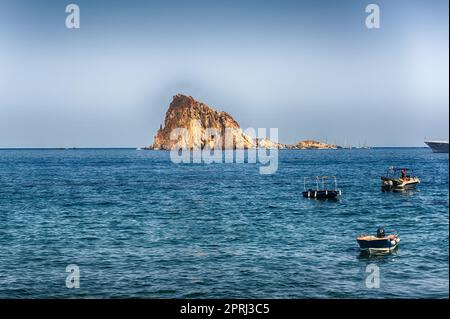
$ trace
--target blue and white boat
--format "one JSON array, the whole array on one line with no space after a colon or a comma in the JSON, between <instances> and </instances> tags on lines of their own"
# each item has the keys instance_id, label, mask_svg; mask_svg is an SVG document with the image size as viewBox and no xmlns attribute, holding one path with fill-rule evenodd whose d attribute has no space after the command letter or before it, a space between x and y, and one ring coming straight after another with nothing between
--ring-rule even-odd
<instances>
[{"instance_id":1,"label":"blue and white boat","mask_svg":"<svg viewBox=\"0 0 450 319\"><path fill-rule=\"evenodd\" d=\"M370 235L362 235L357 237L357 241L361 250L366 251L370 253L383 252L388 252L392 251L397 248L400 242L400 238L399 238L398 234L392 234L386 236L383 228L378 228L376 236Z\"/></svg>"}]
</instances>

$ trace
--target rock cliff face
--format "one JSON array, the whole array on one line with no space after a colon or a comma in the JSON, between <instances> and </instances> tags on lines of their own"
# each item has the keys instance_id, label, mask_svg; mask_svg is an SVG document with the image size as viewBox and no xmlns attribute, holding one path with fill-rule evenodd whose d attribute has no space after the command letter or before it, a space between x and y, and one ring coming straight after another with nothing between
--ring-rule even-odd
<instances>
[{"instance_id":1,"label":"rock cliff face","mask_svg":"<svg viewBox=\"0 0 450 319\"><path fill-rule=\"evenodd\" d=\"M152 149L172 150L173 148L196 149L202 149L206 146L220 146L225 149L248 148L256 147L253 138L244 133L237 122L226 112L219 112L203 103L196 101L192 97L179 94L174 96L165 116L164 127L161 126L154 139L154 143Z\"/></svg>"}]
</instances>

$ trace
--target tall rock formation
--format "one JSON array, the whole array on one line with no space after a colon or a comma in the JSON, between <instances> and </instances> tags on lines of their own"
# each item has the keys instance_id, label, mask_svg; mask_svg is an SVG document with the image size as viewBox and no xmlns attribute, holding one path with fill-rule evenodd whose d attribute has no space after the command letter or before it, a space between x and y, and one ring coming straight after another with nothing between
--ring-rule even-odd
<instances>
[{"instance_id":1,"label":"tall rock formation","mask_svg":"<svg viewBox=\"0 0 450 319\"><path fill-rule=\"evenodd\" d=\"M238 123L228 113L217 111L203 103L197 101L189 96L179 94L174 96L165 116L164 127L161 126L154 139L153 149L172 150L173 148L194 149L202 149L206 146L220 146L225 149L254 148L256 143L253 138L243 132Z\"/></svg>"}]
</instances>

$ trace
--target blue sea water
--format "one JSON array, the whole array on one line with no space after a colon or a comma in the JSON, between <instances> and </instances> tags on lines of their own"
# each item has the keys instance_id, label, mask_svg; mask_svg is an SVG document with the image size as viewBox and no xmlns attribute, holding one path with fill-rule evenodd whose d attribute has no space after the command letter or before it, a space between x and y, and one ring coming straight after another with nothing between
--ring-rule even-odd
<instances>
[{"instance_id":1,"label":"blue sea water","mask_svg":"<svg viewBox=\"0 0 450 319\"><path fill-rule=\"evenodd\" d=\"M427 148L411 149L332 150L316 151L284 150L279 152L279 168L275 175L260 175L257 164L172 164L166 151L111 150L0 150L0 298L115 298L119 297L158 298L449 298L449 199L448 154L434 154ZM402 240L397 252L389 255L369 257L360 255L355 238L358 234L375 232L378 225L398 231ZM413 167L422 181L417 190L405 193L383 193L380 189L380 177L390 165ZM303 176L336 175L343 194L338 202L324 202L302 198ZM80 268L80 289L66 289L66 267L74 263ZM366 287L367 265L378 265L380 272L380 288Z\"/></svg>"}]
</instances>

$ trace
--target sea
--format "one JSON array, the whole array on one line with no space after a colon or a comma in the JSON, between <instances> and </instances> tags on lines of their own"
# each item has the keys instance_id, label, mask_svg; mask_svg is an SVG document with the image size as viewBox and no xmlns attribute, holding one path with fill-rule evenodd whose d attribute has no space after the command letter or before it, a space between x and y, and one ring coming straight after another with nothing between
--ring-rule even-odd
<instances>
[{"instance_id":1,"label":"sea","mask_svg":"<svg viewBox=\"0 0 450 319\"><path fill-rule=\"evenodd\" d=\"M259 163L173 164L169 152L129 149L0 149L0 298L333 298L449 298L449 154L433 154L429 148L375 148L344 150L279 150L278 169L274 174L260 174ZM359 234L374 234L381 225L389 233L398 232L401 239L399 248L393 253L370 255L360 253L356 240ZM401 193L381 192L380 178L390 166L413 168L422 181L416 190ZM305 177L319 175L335 176L342 195L338 201L321 201L302 197Z\"/></svg>"}]
</instances>

